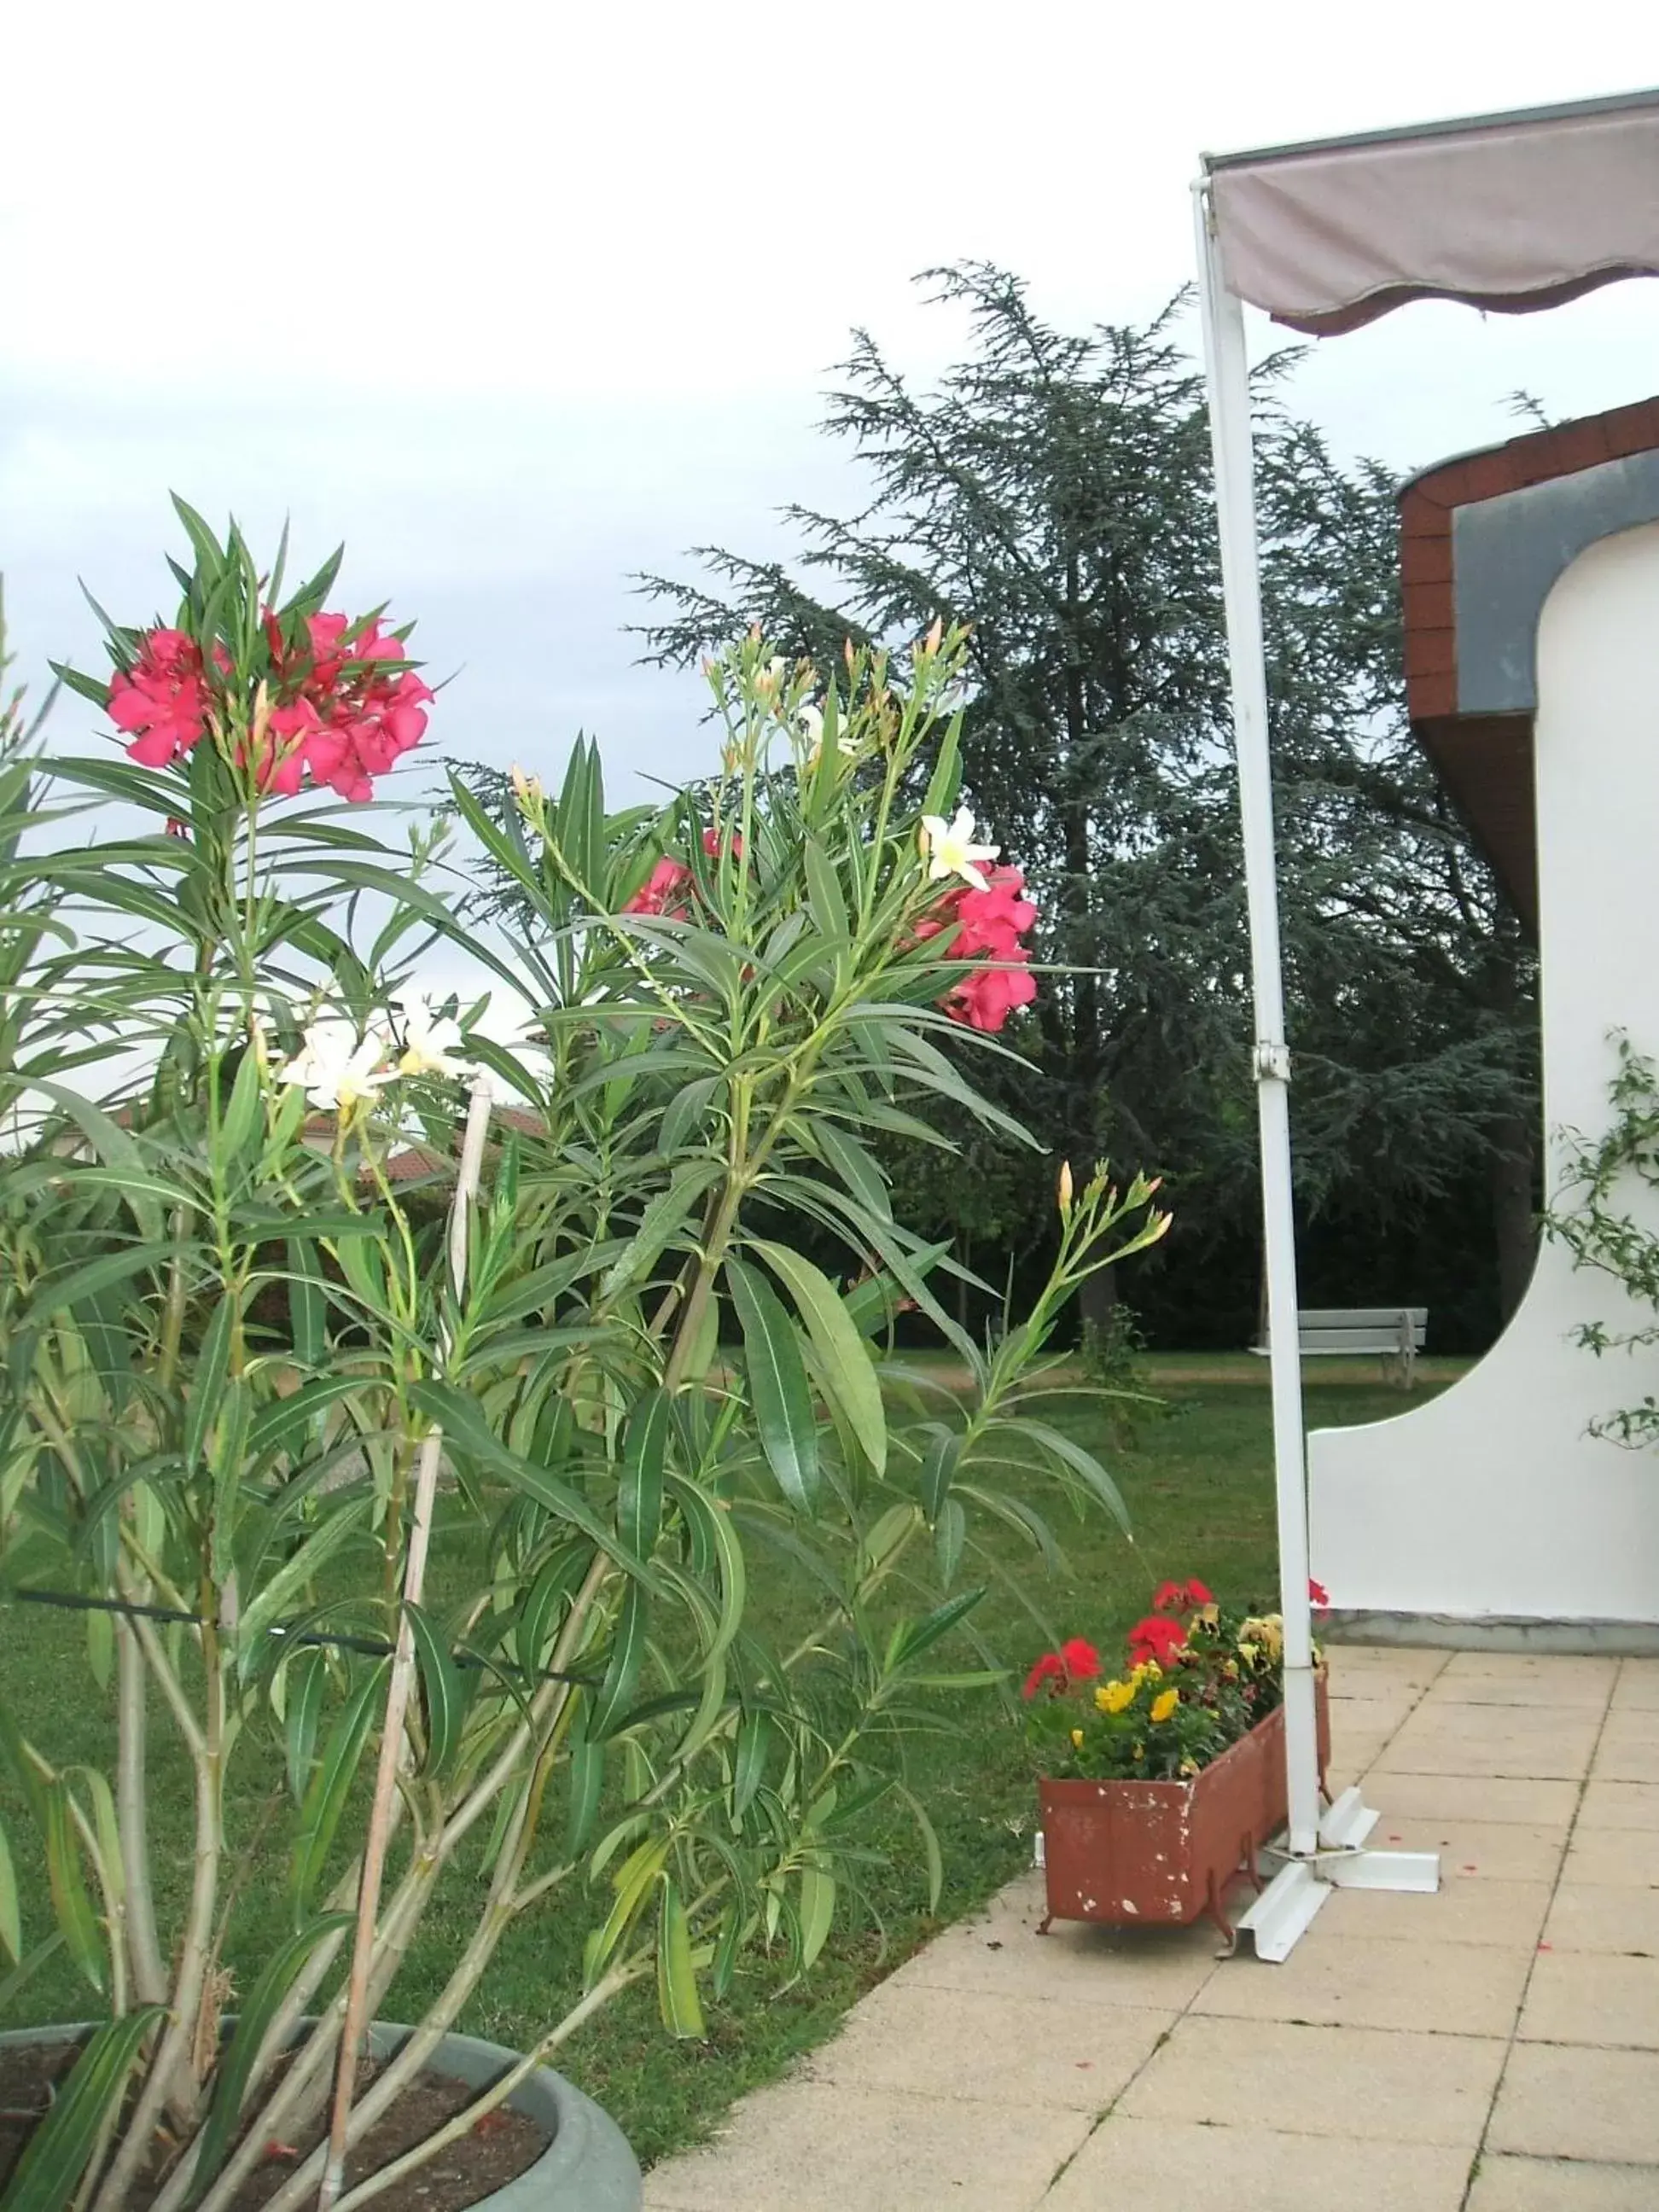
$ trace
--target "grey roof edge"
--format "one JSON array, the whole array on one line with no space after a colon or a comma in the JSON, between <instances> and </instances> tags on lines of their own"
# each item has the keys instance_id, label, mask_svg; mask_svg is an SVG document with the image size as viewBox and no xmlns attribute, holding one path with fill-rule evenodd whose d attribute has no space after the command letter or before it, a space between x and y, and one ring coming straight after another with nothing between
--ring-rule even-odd
<instances>
[{"instance_id":1,"label":"grey roof edge","mask_svg":"<svg viewBox=\"0 0 1659 2212\"><path fill-rule=\"evenodd\" d=\"M1459 507L1452 514L1454 625L1456 635L1457 712L1461 717L1534 713L1537 707L1535 644L1545 604L1558 580L1581 555L1601 541L1659 521L1659 448L1649 448Z\"/></svg>"},{"instance_id":2,"label":"grey roof edge","mask_svg":"<svg viewBox=\"0 0 1659 2212\"><path fill-rule=\"evenodd\" d=\"M1294 160L1338 152L1465 135L1534 124L1543 124L1659 107L1659 86L1595 98L1525 109L1450 118L1222 154L1203 153L1199 158L1206 178L1231 168Z\"/></svg>"}]
</instances>

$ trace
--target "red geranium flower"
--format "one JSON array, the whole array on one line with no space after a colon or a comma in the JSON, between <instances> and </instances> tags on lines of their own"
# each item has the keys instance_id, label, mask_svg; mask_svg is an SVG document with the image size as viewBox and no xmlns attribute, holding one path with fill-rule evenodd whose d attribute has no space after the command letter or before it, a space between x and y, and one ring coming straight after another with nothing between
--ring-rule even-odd
<instances>
[{"instance_id":1,"label":"red geranium flower","mask_svg":"<svg viewBox=\"0 0 1659 2212\"><path fill-rule=\"evenodd\" d=\"M1065 1686L1066 1677L1065 1663L1060 1654L1051 1652L1042 1656L1031 1668L1024 1683L1023 1695L1027 1701L1034 1698L1044 1682L1053 1680L1060 1686Z\"/></svg>"},{"instance_id":2,"label":"red geranium flower","mask_svg":"<svg viewBox=\"0 0 1659 2212\"><path fill-rule=\"evenodd\" d=\"M1215 1602L1207 1585L1194 1578L1184 1583L1167 1581L1159 1585L1152 1598L1152 1609L1155 1613L1169 1613L1200 1607Z\"/></svg>"},{"instance_id":3,"label":"red geranium flower","mask_svg":"<svg viewBox=\"0 0 1659 2212\"><path fill-rule=\"evenodd\" d=\"M1061 1692L1074 1683L1096 1679L1101 1672L1101 1662L1096 1647L1081 1638L1069 1639L1058 1652L1047 1653L1036 1662L1025 1680L1024 1697L1030 1700L1045 1681L1051 1681Z\"/></svg>"},{"instance_id":4,"label":"red geranium flower","mask_svg":"<svg viewBox=\"0 0 1659 2212\"><path fill-rule=\"evenodd\" d=\"M1143 1619L1130 1630L1128 1641L1131 1657L1137 1665L1152 1660L1161 1666L1168 1665L1174 1656L1186 1647L1187 1632L1182 1624L1165 1614L1153 1613Z\"/></svg>"},{"instance_id":5,"label":"red geranium flower","mask_svg":"<svg viewBox=\"0 0 1659 2212\"><path fill-rule=\"evenodd\" d=\"M1328 1607L1330 1602L1328 1593L1322 1584L1311 1577L1309 1583L1310 1601L1316 1607Z\"/></svg>"}]
</instances>

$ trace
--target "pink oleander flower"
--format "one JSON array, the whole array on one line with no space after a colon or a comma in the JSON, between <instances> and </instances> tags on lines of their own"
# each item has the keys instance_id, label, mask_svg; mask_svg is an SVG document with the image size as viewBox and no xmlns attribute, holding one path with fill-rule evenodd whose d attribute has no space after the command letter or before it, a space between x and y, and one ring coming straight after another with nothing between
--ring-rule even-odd
<instances>
[{"instance_id":1,"label":"pink oleander flower","mask_svg":"<svg viewBox=\"0 0 1659 2212\"><path fill-rule=\"evenodd\" d=\"M643 887L623 905L623 913L681 919L686 915L684 895L692 880L691 871L682 863L666 856L658 860Z\"/></svg>"},{"instance_id":2,"label":"pink oleander flower","mask_svg":"<svg viewBox=\"0 0 1659 2212\"><path fill-rule=\"evenodd\" d=\"M132 738L126 749L130 757L148 768L163 768L192 748L206 730L210 701L200 650L193 640L179 629L158 628L143 634L137 659L130 672L118 672L110 684L107 710L116 726Z\"/></svg>"},{"instance_id":3,"label":"pink oleander flower","mask_svg":"<svg viewBox=\"0 0 1659 2212\"><path fill-rule=\"evenodd\" d=\"M923 942L956 926L946 957L982 963L954 982L939 1003L952 1018L985 1033L1000 1031L1012 1010L1030 1003L1036 995L1036 979L1029 973L1030 947L1021 940L1038 919L1037 905L1025 896L1024 873L1018 867L997 866L982 871L983 887L954 890L915 926L914 936Z\"/></svg>"},{"instance_id":4,"label":"pink oleander flower","mask_svg":"<svg viewBox=\"0 0 1659 2212\"><path fill-rule=\"evenodd\" d=\"M274 612L264 618L272 662L270 689L276 702L258 732L257 757L250 760L246 743L238 747L236 765L252 769L256 787L266 795L294 796L307 784L329 787L352 802L371 799L374 779L386 773L425 733L433 692L404 662L404 646L376 620L349 643L343 642L353 620L342 613L325 613L307 618L303 644L290 645ZM138 664L112 683L108 710L119 728L134 734L128 752L145 765L166 766L197 743L207 724L215 686L196 642L180 631L156 629L144 638ZM229 677L229 662L222 647L211 655L216 674Z\"/></svg>"}]
</instances>

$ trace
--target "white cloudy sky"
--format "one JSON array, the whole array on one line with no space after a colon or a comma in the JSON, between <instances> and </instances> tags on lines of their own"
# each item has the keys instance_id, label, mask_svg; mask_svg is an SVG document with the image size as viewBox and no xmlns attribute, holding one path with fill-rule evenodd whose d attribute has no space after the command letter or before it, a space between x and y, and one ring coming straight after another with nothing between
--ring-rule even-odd
<instances>
[{"instance_id":1,"label":"white cloudy sky","mask_svg":"<svg viewBox=\"0 0 1659 2212\"><path fill-rule=\"evenodd\" d=\"M1188 277L1191 253L1188 185L1199 152L1629 89L1659 78L1659 18L1631 0L1577 0L1572 9L1403 0L1378 13L1298 0L1130 9L1105 0L921 5L921 0L582 0L261 9L240 0L77 0L10 11L3 38L7 146L0 186L0 547L15 641L27 663L97 652L77 575L114 611L143 619L164 601L170 487L269 544L289 512L301 558L349 540L348 599L392 599L439 673L458 671L435 732L447 749L549 767L578 726L598 732L618 780L691 766L700 748L696 684L631 666L629 572L674 566L694 541L769 549L780 503L841 496L842 464L813 434L827 369L859 321L919 371L949 356L951 326L917 310L909 278L930 263L985 256L1027 275L1040 309L1070 324L1145 315ZM1510 433L1504 397L1522 385L1564 415L1649 393L1659 384L1659 284L1626 284L1548 319L1487 322L1453 307L1425 307L1322 349L1302 374L1299 401L1342 446L1408 466Z\"/></svg>"}]
</instances>

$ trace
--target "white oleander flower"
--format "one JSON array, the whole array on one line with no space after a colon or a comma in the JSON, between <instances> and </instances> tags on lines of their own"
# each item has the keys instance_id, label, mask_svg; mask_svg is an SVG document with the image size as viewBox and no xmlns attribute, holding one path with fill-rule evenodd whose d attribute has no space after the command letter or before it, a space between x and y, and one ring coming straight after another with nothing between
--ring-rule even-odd
<instances>
[{"instance_id":1,"label":"white oleander flower","mask_svg":"<svg viewBox=\"0 0 1659 2212\"><path fill-rule=\"evenodd\" d=\"M278 1082L303 1085L308 1101L318 1108L344 1112L371 1099L391 1079L392 1071L383 1066L386 1051L385 1040L373 1031L360 1039L355 1023L337 1017L324 1017L303 1030L301 1050L276 1071Z\"/></svg>"},{"instance_id":2,"label":"white oleander flower","mask_svg":"<svg viewBox=\"0 0 1659 2212\"><path fill-rule=\"evenodd\" d=\"M978 864L997 860L1000 847L974 844L975 817L968 809L960 807L949 824L939 816L924 816L921 826L921 849L929 860L928 879L941 880L955 875L978 891L985 892L989 885Z\"/></svg>"},{"instance_id":3,"label":"white oleander flower","mask_svg":"<svg viewBox=\"0 0 1659 2212\"><path fill-rule=\"evenodd\" d=\"M428 994L406 991L395 1000L402 1042L397 1061L398 1073L406 1077L435 1075L465 1079L476 1072L471 1063L456 1056L464 1041L460 1028L452 1018L435 1016Z\"/></svg>"}]
</instances>

